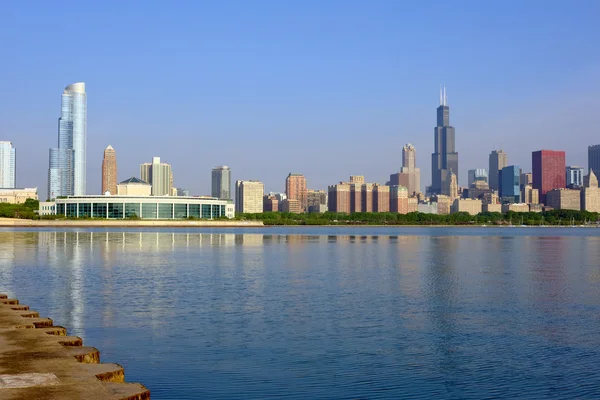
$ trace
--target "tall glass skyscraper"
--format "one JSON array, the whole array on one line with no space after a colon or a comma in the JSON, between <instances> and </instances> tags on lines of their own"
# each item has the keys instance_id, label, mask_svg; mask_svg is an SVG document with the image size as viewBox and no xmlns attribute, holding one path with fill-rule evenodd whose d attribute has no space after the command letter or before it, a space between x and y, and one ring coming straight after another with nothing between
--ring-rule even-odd
<instances>
[{"instance_id":1,"label":"tall glass skyscraper","mask_svg":"<svg viewBox=\"0 0 600 400\"><path fill-rule=\"evenodd\" d=\"M434 130L434 152L432 155L432 183L430 189L430 194L442 194L449 195L446 191L449 186L449 180L453 172L458 182L459 173L458 168L458 154L455 150L455 131L454 127L450 126L449 115L449 110L445 88L440 93L440 105L437 110L437 124Z\"/></svg>"},{"instance_id":2,"label":"tall glass skyscraper","mask_svg":"<svg viewBox=\"0 0 600 400\"><path fill-rule=\"evenodd\" d=\"M211 180L212 186L211 195L216 198L225 200L232 199L231 194L231 169L227 166L219 166L212 169L212 173Z\"/></svg>"},{"instance_id":3,"label":"tall glass skyscraper","mask_svg":"<svg viewBox=\"0 0 600 400\"><path fill-rule=\"evenodd\" d=\"M16 182L16 153L15 149L10 141L0 141L0 188L15 188Z\"/></svg>"},{"instance_id":4,"label":"tall glass skyscraper","mask_svg":"<svg viewBox=\"0 0 600 400\"><path fill-rule=\"evenodd\" d=\"M81 195L86 195L86 147L87 125L87 98L85 90L85 83L79 82L67 86L63 92L61 102L61 115L59 119L58 140L58 147L50 149L49 156L48 189L48 198L52 199L60 196Z\"/></svg>"}]
</instances>

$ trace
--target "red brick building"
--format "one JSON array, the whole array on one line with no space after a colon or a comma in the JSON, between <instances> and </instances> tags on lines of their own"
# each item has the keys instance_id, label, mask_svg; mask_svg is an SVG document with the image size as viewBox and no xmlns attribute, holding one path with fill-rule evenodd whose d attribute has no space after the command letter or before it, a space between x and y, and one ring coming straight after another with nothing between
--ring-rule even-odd
<instances>
[{"instance_id":1,"label":"red brick building","mask_svg":"<svg viewBox=\"0 0 600 400\"><path fill-rule=\"evenodd\" d=\"M546 194L549 190L564 188L566 187L566 163L564 151L541 150L532 153L532 166L533 188L538 189L540 201L545 204L546 202Z\"/></svg>"}]
</instances>

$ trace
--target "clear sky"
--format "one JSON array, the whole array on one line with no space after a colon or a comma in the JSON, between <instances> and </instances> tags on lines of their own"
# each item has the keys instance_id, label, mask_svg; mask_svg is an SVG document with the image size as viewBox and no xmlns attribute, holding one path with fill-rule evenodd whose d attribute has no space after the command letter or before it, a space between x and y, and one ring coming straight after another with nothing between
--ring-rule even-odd
<instances>
[{"instance_id":1,"label":"clear sky","mask_svg":"<svg viewBox=\"0 0 600 400\"><path fill-rule=\"evenodd\" d=\"M0 140L12 140L17 149L17 184L21 187L38 186L41 199L46 197L48 149L56 146L61 92L67 84L84 80L88 96L87 183L89 194L100 193L102 153L110 143L117 151L119 181L139 174L139 165L157 155L173 166L175 186L189 189L192 194L210 194L210 169L223 163L232 167L232 178L263 180L267 191L283 191L288 172L305 173L309 188L322 189L353 174L365 175L367 181L383 183L400 168L402 145L410 142L416 146L423 187L430 184L430 163L439 86L446 84L459 155L460 183L465 185L468 168L488 168L488 152L497 147L508 152L509 163L531 169L531 151L544 148L567 151L567 163L587 166L587 145L600 143L600 1L479 1L377 1L326 0L106 1L4 1L0 13Z\"/></svg>"}]
</instances>

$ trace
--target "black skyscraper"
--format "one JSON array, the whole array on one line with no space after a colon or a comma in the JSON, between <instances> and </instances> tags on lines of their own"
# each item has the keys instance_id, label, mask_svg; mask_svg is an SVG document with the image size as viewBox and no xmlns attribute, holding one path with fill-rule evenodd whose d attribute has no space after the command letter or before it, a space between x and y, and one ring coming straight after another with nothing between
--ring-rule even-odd
<instances>
[{"instance_id":1,"label":"black skyscraper","mask_svg":"<svg viewBox=\"0 0 600 400\"><path fill-rule=\"evenodd\" d=\"M450 126L449 115L449 108L447 104L446 90L440 91L440 105L437 109L437 125L434 129L434 139L435 143L434 152L432 155L432 182L430 190L431 194L444 194L448 186L447 181L450 177L451 171L455 174L458 182L458 154L455 150L455 132L454 127Z\"/></svg>"}]
</instances>

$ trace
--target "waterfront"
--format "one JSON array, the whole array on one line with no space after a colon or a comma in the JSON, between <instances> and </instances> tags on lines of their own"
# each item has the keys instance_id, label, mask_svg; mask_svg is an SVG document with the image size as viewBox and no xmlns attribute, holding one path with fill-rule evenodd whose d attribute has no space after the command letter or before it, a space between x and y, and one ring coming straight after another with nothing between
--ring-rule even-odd
<instances>
[{"instance_id":1,"label":"waterfront","mask_svg":"<svg viewBox=\"0 0 600 400\"><path fill-rule=\"evenodd\" d=\"M600 398L600 337L600 231L595 229L551 228L308 228L275 228L129 231L92 229L68 230L0 230L0 289L32 305L90 345L102 348L103 362L117 361L126 368L128 381L141 382L151 390L153 399L344 398L421 398L476 399L487 398Z\"/></svg>"}]
</instances>

